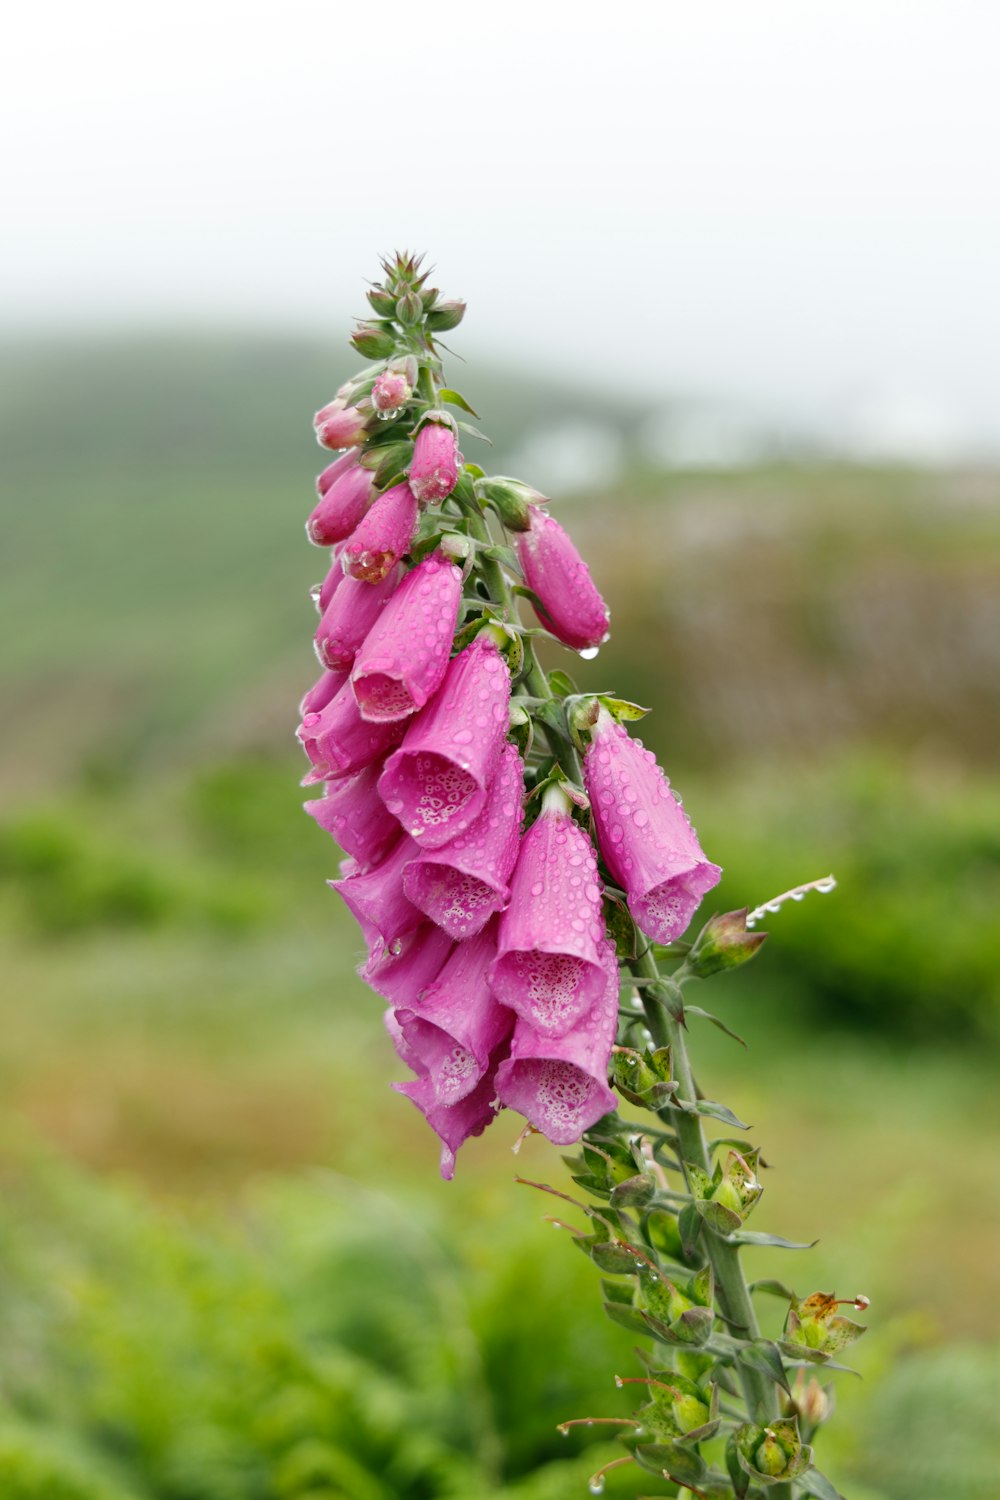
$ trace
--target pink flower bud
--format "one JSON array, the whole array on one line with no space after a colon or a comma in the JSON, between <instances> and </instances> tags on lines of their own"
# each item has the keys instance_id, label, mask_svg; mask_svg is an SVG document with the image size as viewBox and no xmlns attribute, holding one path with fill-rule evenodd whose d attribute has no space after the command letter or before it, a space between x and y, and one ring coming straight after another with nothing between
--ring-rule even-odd
<instances>
[{"instance_id":1,"label":"pink flower bud","mask_svg":"<svg viewBox=\"0 0 1000 1500\"><path fill-rule=\"evenodd\" d=\"M417 502L409 486L404 482L378 496L345 544L344 553L345 570L357 579L370 583L378 582L409 550L417 525Z\"/></svg>"},{"instance_id":2,"label":"pink flower bud","mask_svg":"<svg viewBox=\"0 0 1000 1500\"><path fill-rule=\"evenodd\" d=\"M429 922L424 922L393 945L393 949L383 948L374 951L359 971L359 975L379 994L394 1006L411 1006L417 1003L428 986L436 980L453 947L451 940L446 934Z\"/></svg>"},{"instance_id":3,"label":"pink flower bud","mask_svg":"<svg viewBox=\"0 0 1000 1500\"><path fill-rule=\"evenodd\" d=\"M297 732L313 768L302 784L309 785L321 780L349 775L363 768L382 755L402 738L402 726L394 723L375 724L362 720L350 681L346 679L323 709L307 711Z\"/></svg>"},{"instance_id":4,"label":"pink flower bud","mask_svg":"<svg viewBox=\"0 0 1000 1500\"><path fill-rule=\"evenodd\" d=\"M450 1181L454 1174L456 1153L465 1141L482 1133L495 1117L496 1067L505 1050L501 1046L484 1076L472 1091L453 1105L440 1105L435 1102L433 1083L427 1075L406 1083L395 1083L392 1088L411 1100L424 1115L427 1122L443 1142L440 1160L441 1177Z\"/></svg>"},{"instance_id":5,"label":"pink flower bud","mask_svg":"<svg viewBox=\"0 0 1000 1500\"><path fill-rule=\"evenodd\" d=\"M329 546L346 538L358 527L370 506L374 479L370 472L354 462L335 478L312 511L306 523L307 536L314 545Z\"/></svg>"},{"instance_id":6,"label":"pink flower bud","mask_svg":"<svg viewBox=\"0 0 1000 1500\"><path fill-rule=\"evenodd\" d=\"M345 878L328 882L329 886L342 896L361 928L370 952L388 948L421 924L422 915L405 897L402 881L403 869L416 852L412 841L404 835L378 865L366 870L350 868Z\"/></svg>"},{"instance_id":7,"label":"pink flower bud","mask_svg":"<svg viewBox=\"0 0 1000 1500\"><path fill-rule=\"evenodd\" d=\"M317 655L323 665L336 670L351 670L357 652L376 623L398 584L398 568L394 568L379 583L372 585L341 574L342 582L337 586L313 637Z\"/></svg>"},{"instance_id":8,"label":"pink flower bud","mask_svg":"<svg viewBox=\"0 0 1000 1500\"><path fill-rule=\"evenodd\" d=\"M492 926L471 941L457 945L435 981L424 993L416 1006L398 1008L395 1017L408 1050L408 1063L419 1073L429 1079L436 1105L452 1105L472 1091L487 1071L491 1054L512 1033L514 1013L497 1003L487 984L486 973L496 951L495 931Z\"/></svg>"},{"instance_id":9,"label":"pink flower bud","mask_svg":"<svg viewBox=\"0 0 1000 1500\"><path fill-rule=\"evenodd\" d=\"M576 650L596 649L608 637L609 615L606 605L593 583L588 569L567 533L553 518L536 507L530 507L530 529L516 533L514 542L526 584L538 597L543 607L537 612L541 621L564 644Z\"/></svg>"},{"instance_id":10,"label":"pink flower bud","mask_svg":"<svg viewBox=\"0 0 1000 1500\"><path fill-rule=\"evenodd\" d=\"M385 370L375 381L371 396L372 403L376 411L383 414L393 414L405 406L412 396L412 388L404 373L399 370Z\"/></svg>"},{"instance_id":11,"label":"pink flower bud","mask_svg":"<svg viewBox=\"0 0 1000 1500\"><path fill-rule=\"evenodd\" d=\"M602 996L606 984L603 962L604 932L600 886L594 850L585 832L546 793L546 805L524 837L513 876L509 905L500 920L498 956L490 978L496 997L546 1036L561 1036L577 1023Z\"/></svg>"},{"instance_id":12,"label":"pink flower bud","mask_svg":"<svg viewBox=\"0 0 1000 1500\"><path fill-rule=\"evenodd\" d=\"M382 859L399 834L399 826L377 795L377 781L382 769L380 762L376 762L354 775L325 783L323 796L305 803L304 808L344 851L364 866L372 866Z\"/></svg>"},{"instance_id":13,"label":"pink flower bud","mask_svg":"<svg viewBox=\"0 0 1000 1500\"><path fill-rule=\"evenodd\" d=\"M413 458L409 472L410 485L418 500L424 503L446 498L453 490L457 481L459 464L461 460L454 431L449 424L431 420L426 422L417 433Z\"/></svg>"},{"instance_id":14,"label":"pink flower bud","mask_svg":"<svg viewBox=\"0 0 1000 1500\"><path fill-rule=\"evenodd\" d=\"M358 464L358 455L354 452L347 452L326 466L316 479L316 494L320 499L338 478L350 468Z\"/></svg>"},{"instance_id":15,"label":"pink flower bud","mask_svg":"<svg viewBox=\"0 0 1000 1500\"><path fill-rule=\"evenodd\" d=\"M368 418L365 413L353 406L348 405L341 397L319 410L313 417L317 440L322 446L336 451L362 444L365 440Z\"/></svg>"},{"instance_id":16,"label":"pink flower bud","mask_svg":"<svg viewBox=\"0 0 1000 1500\"><path fill-rule=\"evenodd\" d=\"M319 714L329 703L346 680L346 673L326 670L315 685L305 694L299 706L300 715Z\"/></svg>"},{"instance_id":17,"label":"pink flower bud","mask_svg":"<svg viewBox=\"0 0 1000 1500\"><path fill-rule=\"evenodd\" d=\"M379 785L379 793L406 830L426 848L437 849L473 825L486 803L487 788L493 778L507 729L511 674L493 643L479 638L450 662L438 694L410 724L402 747L389 759Z\"/></svg>"},{"instance_id":18,"label":"pink flower bud","mask_svg":"<svg viewBox=\"0 0 1000 1500\"><path fill-rule=\"evenodd\" d=\"M312 596L321 616L325 613L335 593L343 581L345 576L339 547L334 547L331 553L331 565L321 585L312 591Z\"/></svg>"},{"instance_id":19,"label":"pink flower bud","mask_svg":"<svg viewBox=\"0 0 1000 1500\"><path fill-rule=\"evenodd\" d=\"M480 931L493 913L503 909L509 898L508 881L517 858L522 818L523 764L515 745L505 743L486 805L472 826L457 835L440 850L425 850L406 868L403 885L410 900L456 940L465 941Z\"/></svg>"},{"instance_id":20,"label":"pink flower bud","mask_svg":"<svg viewBox=\"0 0 1000 1500\"><path fill-rule=\"evenodd\" d=\"M351 678L362 717L371 721L403 720L422 708L439 688L447 666L461 600L462 580L461 570L441 556L430 556L407 574L368 632L357 655ZM350 581L356 589L374 591L371 585Z\"/></svg>"},{"instance_id":21,"label":"pink flower bud","mask_svg":"<svg viewBox=\"0 0 1000 1500\"><path fill-rule=\"evenodd\" d=\"M604 710L600 711L585 758L585 773L600 849L610 874L626 891L630 910L642 931L657 941L667 944L684 932L703 896L720 881L721 868L705 859L696 835L653 756Z\"/></svg>"},{"instance_id":22,"label":"pink flower bud","mask_svg":"<svg viewBox=\"0 0 1000 1500\"><path fill-rule=\"evenodd\" d=\"M613 945L606 943L603 954L604 987L601 996L571 1030L556 1038L543 1033L521 1018L517 1020L508 1060L500 1064L497 1074L497 1094L501 1103L519 1112L555 1145L570 1145L603 1116L616 1108L618 1100L608 1084L608 1065L617 1030L619 981L617 961Z\"/></svg>"}]
</instances>

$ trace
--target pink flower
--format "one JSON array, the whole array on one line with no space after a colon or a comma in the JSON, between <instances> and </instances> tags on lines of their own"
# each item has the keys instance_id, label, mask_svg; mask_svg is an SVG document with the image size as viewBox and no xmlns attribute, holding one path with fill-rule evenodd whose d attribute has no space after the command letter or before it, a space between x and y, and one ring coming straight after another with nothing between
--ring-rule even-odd
<instances>
[{"instance_id":1,"label":"pink flower","mask_svg":"<svg viewBox=\"0 0 1000 1500\"><path fill-rule=\"evenodd\" d=\"M495 645L480 637L450 662L438 694L410 724L401 748L389 758L379 785L380 794L406 830L425 848L437 849L473 825L486 803L487 788L493 777L507 729L511 676Z\"/></svg>"},{"instance_id":2,"label":"pink flower","mask_svg":"<svg viewBox=\"0 0 1000 1500\"><path fill-rule=\"evenodd\" d=\"M373 585L343 575L324 612L314 637L316 652L321 663L331 669L351 670L357 652L375 625L398 584L398 568L393 568L381 581Z\"/></svg>"},{"instance_id":3,"label":"pink flower","mask_svg":"<svg viewBox=\"0 0 1000 1500\"><path fill-rule=\"evenodd\" d=\"M391 949L403 936L421 925L422 915L405 897L402 881L403 870L416 851L412 841L404 835L379 864L369 869L354 868L348 861L346 877L327 883L342 896L361 928L370 953L377 953L383 948Z\"/></svg>"},{"instance_id":4,"label":"pink flower","mask_svg":"<svg viewBox=\"0 0 1000 1500\"><path fill-rule=\"evenodd\" d=\"M374 475L354 461L328 487L309 516L306 525L307 536L314 545L328 546L349 536L358 527L370 506Z\"/></svg>"},{"instance_id":5,"label":"pink flower","mask_svg":"<svg viewBox=\"0 0 1000 1500\"><path fill-rule=\"evenodd\" d=\"M350 468L356 466L358 462L358 453L349 451L326 466L316 479L316 491L318 498L322 498L336 480Z\"/></svg>"},{"instance_id":6,"label":"pink flower","mask_svg":"<svg viewBox=\"0 0 1000 1500\"><path fill-rule=\"evenodd\" d=\"M376 762L353 775L325 783L323 796L305 803L304 808L344 851L364 866L374 865L384 856L399 835L399 825L385 807L377 793L376 787L382 763Z\"/></svg>"},{"instance_id":7,"label":"pink flower","mask_svg":"<svg viewBox=\"0 0 1000 1500\"><path fill-rule=\"evenodd\" d=\"M515 546L526 584L539 598L542 608L536 611L541 621L564 644L577 650L594 649L607 639L609 623L608 609L593 583L586 565L566 532L551 516L532 505L530 509L530 530L515 533Z\"/></svg>"},{"instance_id":8,"label":"pink flower","mask_svg":"<svg viewBox=\"0 0 1000 1500\"><path fill-rule=\"evenodd\" d=\"M457 945L434 983L426 989L417 1003L396 1010L396 1019L407 1048L407 1060L416 1071L430 1080L435 1105L452 1105L472 1091L488 1069L490 1056L510 1034L515 1019L512 1012L495 1001L485 976L496 951L495 932L492 927L471 940Z\"/></svg>"},{"instance_id":9,"label":"pink flower","mask_svg":"<svg viewBox=\"0 0 1000 1500\"><path fill-rule=\"evenodd\" d=\"M313 418L318 443L330 449L338 450L359 445L365 441L368 418L366 414L353 406L349 406L344 399L339 397L319 410Z\"/></svg>"},{"instance_id":10,"label":"pink flower","mask_svg":"<svg viewBox=\"0 0 1000 1500\"><path fill-rule=\"evenodd\" d=\"M461 599L462 577L460 569L439 554L427 558L406 575L368 633L353 665L352 682L362 717L374 721L404 720L425 705L441 684L448 662ZM370 589L371 585L355 584L355 588Z\"/></svg>"},{"instance_id":11,"label":"pink flower","mask_svg":"<svg viewBox=\"0 0 1000 1500\"><path fill-rule=\"evenodd\" d=\"M409 486L404 482L379 495L346 542L344 550L345 570L357 579L371 583L378 582L409 550L417 525L417 502Z\"/></svg>"},{"instance_id":12,"label":"pink flower","mask_svg":"<svg viewBox=\"0 0 1000 1500\"><path fill-rule=\"evenodd\" d=\"M340 554L342 549L334 547L331 553L331 564L322 584L312 590L312 596L321 616L326 611L334 594L345 576Z\"/></svg>"},{"instance_id":13,"label":"pink flower","mask_svg":"<svg viewBox=\"0 0 1000 1500\"><path fill-rule=\"evenodd\" d=\"M487 1072L473 1090L454 1105L441 1105L435 1102L433 1082L426 1075L409 1082L392 1084L394 1089L411 1100L424 1115L427 1122L443 1142L440 1159L441 1176L446 1180L452 1180L457 1151L466 1140L482 1133L495 1117L496 1068L505 1051L502 1046L491 1061ZM386 1022L395 1041L398 1034L390 1017Z\"/></svg>"},{"instance_id":14,"label":"pink flower","mask_svg":"<svg viewBox=\"0 0 1000 1500\"><path fill-rule=\"evenodd\" d=\"M453 948L452 940L442 931L429 922L425 922L396 942L391 949L383 947L375 950L358 972L360 976L380 995L394 1006L415 1005L429 985L435 981Z\"/></svg>"},{"instance_id":15,"label":"pink flower","mask_svg":"<svg viewBox=\"0 0 1000 1500\"><path fill-rule=\"evenodd\" d=\"M642 931L659 942L668 943L685 931L702 897L720 881L721 868L705 859L696 835L651 752L644 749L605 710L601 711L585 756L585 773L600 849L610 874L626 891L631 912Z\"/></svg>"},{"instance_id":16,"label":"pink flower","mask_svg":"<svg viewBox=\"0 0 1000 1500\"><path fill-rule=\"evenodd\" d=\"M480 931L493 913L502 910L509 898L508 882L517 857L522 817L523 764L515 745L504 744L486 806L471 827L456 836L440 850L425 850L406 868L403 885L410 900L456 940L465 941Z\"/></svg>"},{"instance_id":17,"label":"pink flower","mask_svg":"<svg viewBox=\"0 0 1000 1500\"><path fill-rule=\"evenodd\" d=\"M362 719L349 680L345 678L341 686L322 709L307 711L297 732L313 768L302 784L308 785L323 779L346 776L360 770L382 755L401 738L402 726L391 723L373 724Z\"/></svg>"},{"instance_id":18,"label":"pink flower","mask_svg":"<svg viewBox=\"0 0 1000 1500\"><path fill-rule=\"evenodd\" d=\"M458 451L455 433L451 425L439 421L429 420L419 429L415 441L414 455L409 472L410 486L420 502L436 501L447 497L455 487L461 456Z\"/></svg>"},{"instance_id":19,"label":"pink flower","mask_svg":"<svg viewBox=\"0 0 1000 1500\"><path fill-rule=\"evenodd\" d=\"M572 820L561 792L548 792L540 814L523 839L511 885L510 903L500 920L498 954L490 979L497 997L541 1033L561 1037L587 1013L604 992L604 927L600 887L595 854L586 833Z\"/></svg>"},{"instance_id":20,"label":"pink flower","mask_svg":"<svg viewBox=\"0 0 1000 1500\"><path fill-rule=\"evenodd\" d=\"M299 711L303 716L320 713L329 703L346 680L346 673L327 670L304 696L299 706Z\"/></svg>"},{"instance_id":21,"label":"pink flower","mask_svg":"<svg viewBox=\"0 0 1000 1500\"><path fill-rule=\"evenodd\" d=\"M372 391L371 398L375 410L383 414L393 414L402 408L411 399L412 389L404 371L391 369L385 371L376 378Z\"/></svg>"},{"instance_id":22,"label":"pink flower","mask_svg":"<svg viewBox=\"0 0 1000 1500\"><path fill-rule=\"evenodd\" d=\"M501 1103L519 1112L555 1145L570 1145L602 1117L616 1108L617 1100L607 1082L608 1064L617 1029L618 1005L618 967L613 945L605 945L603 960L604 988L599 998L571 1030L555 1038L518 1019L508 1059L497 1070L497 1095Z\"/></svg>"}]
</instances>

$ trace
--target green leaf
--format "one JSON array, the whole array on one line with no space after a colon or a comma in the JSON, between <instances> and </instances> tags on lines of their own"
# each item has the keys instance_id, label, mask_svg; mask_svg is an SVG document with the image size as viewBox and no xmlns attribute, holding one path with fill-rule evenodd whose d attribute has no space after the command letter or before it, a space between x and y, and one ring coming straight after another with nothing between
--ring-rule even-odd
<instances>
[{"instance_id":1,"label":"green leaf","mask_svg":"<svg viewBox=\"0 0 1000 1500\"><path fill-rule=\"evenodd\" d=\"M818 1470L812 1467L798 1477L798 1483L804 1493L818 1500L845 1500L844 1496L835 1487L829 1479Z\"/></svg>"},{"instance_id":2,"label":"green leaf","mask_svg":"<svg viewBox=\"0 0 1000 1500\"><path fill-rule=\"evenodd\" d=\"M749 1289L751 1293L758 1291L778 1297L790 1303L794 1303L798 1301L796 1293L787 1288L782 1282L772 1279L761 1279L750 1284Z\"/></svg>"},{"instance_id":3,"label":"green leaf","mask_svg":"<svg viewBox=\"0 0 1000 1500\"><path fill-rule=\"evenodd\" d=\"M618 957L627 961L635 958L637 950L637 934L633 919L625 904L614 898L606 897L605 904L605 920L608 931L615 944L616 953ZM639 1102L635 1096L629 1096L633 1102Z\"/></svg>"},{"instance_id":4,"label":"green leaf","mask_svg":"<svg viewBox=\"0 0 1000 1500\"><path fill-rule=\"evenodd\" d=\"M555 669L548 674L548 681L550 689L557 697L562 698L577 693L577 688L575 682L567 673L559 669Z\"/></svg>"},{"instance_id":5,"label":"green leaf","mask_svg":"<svg viewBox=\"0 0 1000 1500\"><path fill-rule=\"evenodd\" d=\"M457 407L474 417L478 417L479 413L475 410L459 392L450 388L442 388L439 393L441 400L449 404Z\"/></svg>"},{"instance_id":6,"label":"green leaf","mask_svg":"<svg viewBox=\"0 0 1000 1500\"><path fill-rule=\"evenodd\" d=\"M676 1482L696 1485L706 1472L706 1462L694 1451L674 1443L658 1443L654 1444L639 1444L634 1450L637 1460L650 1472L661 1476L665 1473Z\"/></svg>"},{"instance_id":7,"label":"green leaf","mask_svg":"<svg viewBox=\"0 0 1000 1500\"><path fill-rule=\"evenodd\" d=\"M501 545L492 544L478 548L482 555L501 564L518 575L520 575L520 565L513 549Z\"/></svg>"},{"instance_id":8,"label":"green leaf","mask_svg":"<svg viewBox=\"0 0 1000 1500\"><path fill-rule=\"evenodd\" d=\"M693 1253L697 1241L702 1231L702 1220L694 1204L687 1204L678 1216L678 1228L680 1233L682 1248L685 1258L689 1258Z\"/></svg>"},{"instance_id":9,"label":"green leaf","mask_svg":"<svg viewBox=\"0 0 1000 1500\"><path fill-rule=\"evenodd\" d=\"M463 464L464 474L468 475L473 480L477 480L485 478L485 471L479 466L474 463L467 462Z\"/></svg>"},{"instance_id":10,"label":"green leaf","mask_svg":"<svg viewBox=\"0 0 1000 1500\"><path fill-rule=\"evenodd\" d=\"M600 694L599 701L612 715L618 722L638 720L648 714L650 710L632 702Z\"/></svg>"},{"instance_id":11,"label":"green leaf","mask_svg":"<svg viewBox=\"0 0 1000 1500\"><path fill-rule=\"evenodd\" d=\"M605 1301L604 1310L609 1319L632 1332L644 1336L648 1336L649 1330L642 1313L637 1309L618 1301Z\"/></svg>"},{"instance_id":12,"label":"green leaf","mask_svg":"<svg viewBox=\"0 0 1000 1500\"><path fill-rule=\"evenodd\" d=\"M790 1394L781 1355L776 1344L766 1339L759 1339L746 1346L737 1350L736 1359L744 1366L764 1373L784 1390Z\"/></svg>"},{"instance_id":13,"label":"green leaf","mask_svg":"<svg viewBox=\"0 0 1000 1500\"><path fill-rule=\"evenodd\" d=\"M598 1269L608 1274L623 1274L634 1273L637 1265L637 1257L626 1245L605 1241L590 1246L589 1253Z\"/></svg>"},{"instance_id":14,"label":"green leaf","mask_svg":"<svg viewBox=\"0 0 1000 1500\"><path fill-rule=\"evenodd\" d=\"M655 1184L648 1175L639 1174L618 1183L611 1191L610 1200L611 1206L616 1210L624 1208L645 1207L655 1194Z\"/></svg>"},{"instance_id":15,"label":"green leaf","mask_svg":"<svg viewBox=\"0 0 1000 1500\"><path fill-rule=\"evenodd\" d=\"M818 1240L810 1242L794 1242L779 1236L760 1231L739 1230L728 1236L731 1243L746 1245L761 1246L794 1250L807 1250L812 1248L817 1244Z\"/></svg>"},{"instance_id":16,"label":"green leaf","mask_svg":"<svg viewBox=\"0 0 1000 1500\"><path fill-rule=\"evenodd\" d=\"M462 420L458 420L456 424L459 429L470 435L485 442L490 446L493 446L492 440L485 434L473 425Z\"/></svg>"},{"instance_id":17,"label":"green leaf","mask_svg":"<svg viewBox=\"0 0 1000 1500\"><path fill-rule=\"evenodd\" d=\"M702 1099L697 1101L693 1107L696 1112L702 1115L717 1119L740 1130L747 1130L751 1127L741 1120L727 1107L716 1101Z\"/></svg>"},{"instance_id":18,"label":"green leaf","mask_svg":"<svg viewBox=\"0 0 1000 1500\"><path fill-rule=\"evenodd\" d=\"M707 1020L728 1036L747 1049L747 1043L740 1035L731 1029L715 1015L699 1007L687 1005L686 1010L688 1015L693 1015Z\"/></svg>"},{"instance_id":19,"label":"green leaf","mask_svg":"<svg viewBox=\"0 0 1000 1500\"><path fill-rule=\"evenodd\" d=\"M705 1223L718 1234L727 1236L742 1223L740 1215L722 1204L713 1200L697 1200L693 1206Z\"/></svg>"},{"instance_id":20,"label":"green leaf","mask_svg":"<svg viewBox=\"0 0 1000 1500\"><path fill-rule=\"evenodd\" d=\"M630 1281L613 1281L602 1278L601 1287L605 1301L626 1306L634 1310L634 1284Z\"/></svg>"}]
</instances>

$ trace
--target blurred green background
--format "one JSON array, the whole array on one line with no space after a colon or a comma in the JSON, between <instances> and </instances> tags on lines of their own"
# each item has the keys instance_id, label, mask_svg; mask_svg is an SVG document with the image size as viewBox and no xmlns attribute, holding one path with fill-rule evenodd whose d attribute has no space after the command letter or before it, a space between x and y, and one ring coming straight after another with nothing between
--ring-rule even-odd
<instances>
[{"instance_id":1,"label":"blurred green background","mask_svg":"<svg viewBox=\"0 0 1000 1500\"><path fill-rule=\"evenodd\" d=\"M386 1081L398 1075L374 999L354 976L358 938L323 882L337 870L333 848L301 812L295 704L312 679L310 587L325 567L302 533L318 462L307 419L348 370L338 356L299 339L204 336L11 345L0 364L2 718L0 1128L0 1492L6 1500L298 1500L572 1496L611 1449L591 1434L560 1440L557 1420L629 1410L611 1377L632 1362L627 1334L601 1323L596 1272L540 1219L547 1207L512 1177L560 1178L559 1154L535 1138L513 1160L513 1117L464 1150L453 1185L438 1182L435 1141ZM839 889L776 914L764 953L748 972L712 982L708 1003L751 1044L746 1053L711 1028L691 1039L703 1083L751 1122L771 1164L759 1226L819 1246L767 1268L799 1289L870 1295L872 1331L856 1350L864 1380L838 1377L839 1416L820 1440L821 1463L854 1500L992 1500L991 1416L1000 1374L997 1060L1000 1049L1000 481L994 471L869 468L776 455L750 468L657 471L636 436L642 417L628 401L473 364L459 379L497 448L466 453L502 473L553 432L600 426L626 457L619 473L556 499L612 607L613 637L596 662L572 667L582 685L617 690L655 709L644 727L726 877L705 911L755 904L833 869Z\"/></svg>"}]
</instances>

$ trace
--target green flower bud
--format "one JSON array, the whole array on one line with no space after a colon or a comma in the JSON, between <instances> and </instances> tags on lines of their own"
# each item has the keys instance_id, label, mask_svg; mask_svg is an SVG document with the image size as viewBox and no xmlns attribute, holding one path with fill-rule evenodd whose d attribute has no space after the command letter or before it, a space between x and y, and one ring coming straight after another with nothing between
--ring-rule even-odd
<instances>
[{"instance_id":1,"label":"green flower bud","mask_svg":"<svg viewBox=\"0 0 1000 1500\"><path fill-rule=\"evenodd\" d=\"M685 969L688 976L705 979L711 975L742 964L754 956L766 939L767 933L749 932L746 925L748 908L737 911L714 915L701 930L685 962Z\"/></svg>"},{"instance_id":2,"label":"green flower bud","mask_svg":"<svg viewBox=\"0 0 1000 1500\"><path fill-rule=\"evenodd\" d=\"M363 357L373 359L386 359L396 351L396 340L393 333L378 323L361 323L351 336L351 343Z\"/></svg>"},{"instance_id":3,"label":"green flower bud","mask_svg":"<svg viewBox=\"0 0 1000 1500\"><path fill-rule=\"evenodd\" d=\"M531 504L545 503L546 498L541 493L518 480L504 476L483 478L476 483L476 493L481 502L491 505L496 511L506 529L518 532L531 530Z\"/></svg>"},{"instance_id":4,"label":"green flower bud","mask_svg":"<svg viewBox=\"0 0 1000 1500\"><path fill-rule=\"evenodd\" d=\"M754 1454L754 1465L761 1474L778 1477L784 1473L787 1465L787 1456L782 1446L771 1433L767 1433L763 1441L756 1450Z\"/></svg>"},{"instance_id":5,"label":"green flower bud","mask_svg":"<svg viewBox=\"0 0 1000 1500\"><path fill-rule=\"evenodd\" d=\"M687 1433L704 1425L709 1421L711 1414L709 1406L696 1395L685 1394L674 1400L673 1413L678 1427L681 1433Z\"/></svg>"},{"instance_id":6,"label":"green flower bud","mask_svg":"<svg viewBox=\"0 0 1000 1500\"><path fill-rule=\"evenodd\" d=\"M427 326L429 331L433 333L449 331L457 326L463 319L466 309L466 303L459 299L448 299L436 303L427 316Z\"/></svg>"},{"instance_id":7,"label":"green flower bud","mask_svg":"<svg viewBox=\"0 0 1000 1500\"><path fill-rule=\"evenodd\" d=\"M421 298L418 292L411 288L406 291L396 302L396 316L404 328L411 328L416 326L420 321L423 315L423 306Z\"/></svg>"}]
</instances>

